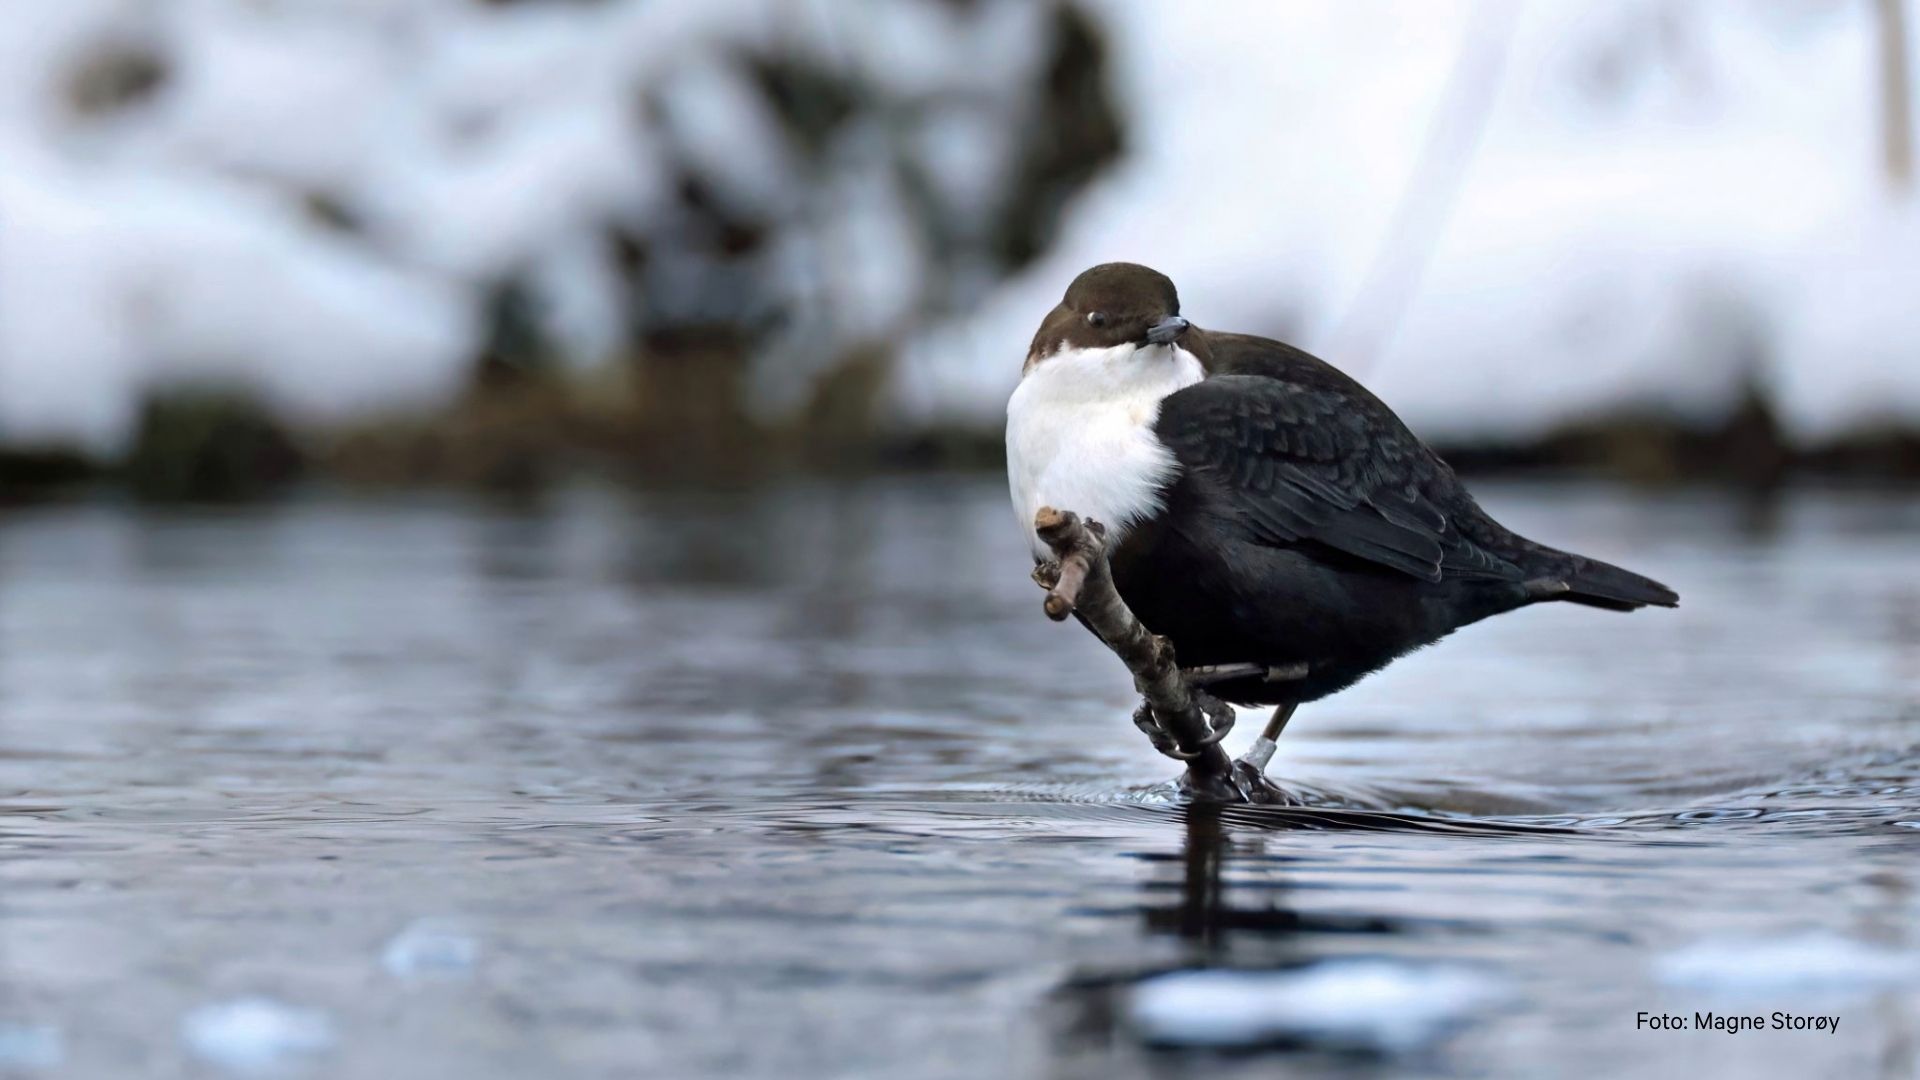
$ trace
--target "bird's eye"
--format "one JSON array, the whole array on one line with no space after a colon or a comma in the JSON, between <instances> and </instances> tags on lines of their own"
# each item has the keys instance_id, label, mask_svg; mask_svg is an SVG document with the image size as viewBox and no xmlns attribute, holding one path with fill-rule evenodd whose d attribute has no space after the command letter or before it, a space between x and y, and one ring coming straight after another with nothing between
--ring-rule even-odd
<instances>
[{"instance_id":1,"label":"bird's eye","mask_svg":"<svg viewBox=\"0 0 1920 1080\"><path fill-rule=\"evenodd\" d=\"M1102 327L1106 325L1108 321L1107 315L1103 312L1095 311L1087 314L1087 321L1091 326L1098 327Z\"/></svg>"}]
</instances>

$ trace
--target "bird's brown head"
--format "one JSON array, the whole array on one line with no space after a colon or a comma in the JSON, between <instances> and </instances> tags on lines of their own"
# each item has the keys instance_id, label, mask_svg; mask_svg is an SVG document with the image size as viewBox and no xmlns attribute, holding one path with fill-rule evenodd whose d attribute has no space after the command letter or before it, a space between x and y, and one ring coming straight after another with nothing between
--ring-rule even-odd
<instances>
[{"instance_id":1,"label":"bird's brown head","mask_svg":"<svg viewBox=\"0 0 1920 1080\"><path fill-rule=\"evenodd\" d=\"M1107 349L1122 345L1169 345L1185 341L1189 327L1181 316L1178 296L1173 282L1161 273L1141 265L1129 263L1105 263L1086 270L1074 279L1061 302L1046 316L1032 342L1024 365L1027 371L1065 349Z\"/></svg>"}]
</instances>

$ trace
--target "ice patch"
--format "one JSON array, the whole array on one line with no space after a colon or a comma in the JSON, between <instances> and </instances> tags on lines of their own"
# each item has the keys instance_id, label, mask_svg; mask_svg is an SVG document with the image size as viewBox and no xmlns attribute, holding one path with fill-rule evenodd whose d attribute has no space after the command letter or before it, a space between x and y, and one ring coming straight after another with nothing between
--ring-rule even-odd
<instances>
[{"instance_id":1,"label":"ice patch","mask_svg":"<svg viewBox=\"0 0 1920 1080\"><path fill-rule=\"evenodd\" d=\"M1225 1048L1293 1041L1391 1053L1406 1053L1429 1043L1502 996L1494 978L1469 969L1417 966L1378 960L1329 961L1301 969L1270 972L1222 970L1183 971L1148 979L1134 988L1127 1006L1128 1023L1146 1042L1172 1046Z\"/></svg>"},{"instance_id":2,"label":"ice patch","mask_svg":"<svg viewBox=\"0 0 1920 1080\"><path fill-rule=\"evenodd\" d=\"M65 1058L63 1040L59 1031L51 1026L0 1022L0 1073L58 1068Z\"/></svg>"},{"instance_id":3,"label":"ice patch","mask_svg":"<svg viewBox=\"0 0 1920 1080\"><path fill-rule=\"evenodd\" d=\"M388 942L382 953L382 964L388 973L399 979L414 981L461 979L470 975L479 957L479 943L453 925L438 920L426 919L410 924Z\"/></svg>"},{"instance_id":4,"label":"ice patch","mask_svg":"<svg viewBox=\"0 0 1920 1080\"><path fill-rule=\"evenodd\" d=\"M1792 992L1816 995L1865 995L1892 987L1920 985L1920 957L1904 950L1890 949L1827 933L1812 933L1794 937L1766 940L1724 938L1696 942L1656 961L1657 977L1671 986L1735 997L1765 998Z\"/></svg>"},{"instance_id":5,"label":"ice patch","mask_svg":"<svg viewBox=\"0 0 1920 1080\"><path fill-rule=\"evenodd\" d=\"M189 1013L182 1021L180 1036L189 1049L200 1057L233 1071L254 1072L282 1065L299 1058L320 1054L330 1048L334 1040L332 1024L325 1012L291 1006L267 997L246 997L202 1006Z\"/></svg>"}]
</instances>

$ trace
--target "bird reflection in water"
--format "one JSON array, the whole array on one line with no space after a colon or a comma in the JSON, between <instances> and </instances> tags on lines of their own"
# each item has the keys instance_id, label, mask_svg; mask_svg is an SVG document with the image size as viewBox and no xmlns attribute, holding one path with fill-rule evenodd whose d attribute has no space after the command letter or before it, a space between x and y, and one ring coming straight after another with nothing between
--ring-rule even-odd
<instances>
[{"instance_id":1,"label":"bird reflection in water","mask_svg":"<svg viewBox=\"0 0 1920 1080\"><path fill-rule=\"evenodd\" d=\"M1287 886L1281 868L1298 857L1269 854L1265 849L1266 836L1304 828L1400 823L1395 815L1314 810L1266 813L1197 802L1183 809L1183 842L1179 853L1147 854L1142 857L1152 863L1179 863L1178 897L1164 898L1173 882L1162 879L1146 884L1147 896L1139 908L1148 933L1175 936L1196 946L1192 961L1205 966L1234 960L1234 966L1304 961L1290 937L1324 933L1391 934L1398 929L1394 920L1368 914L1305 913L1286 904ZM1247 879L1232 884L1228 881L1229 868L1247 872ZM1237 945L1242 955L1231 955Z\"/></svg>"}]
</instances>

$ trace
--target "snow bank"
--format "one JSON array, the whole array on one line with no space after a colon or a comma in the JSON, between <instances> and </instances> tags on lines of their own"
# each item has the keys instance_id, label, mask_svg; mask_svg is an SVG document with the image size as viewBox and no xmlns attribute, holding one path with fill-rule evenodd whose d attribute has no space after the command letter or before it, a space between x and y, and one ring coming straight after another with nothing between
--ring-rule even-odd
<instances>
[{"instance_id":1,"label":"snow bank","mask_svg":"<svg viewBox=\"0 0 1920 1080\"><path fill-rule=\"evenodd\" d=\"M0 430L8 441L77 441L107 451L124 440L144 389L171 379L236 379L256 385L271 401L299 419L336 419L377 407L433 400L454 386L471 351L471 300L441 280L389 264L301 222L273 200L234 184L156 172L136 178L76 168L15 146L0 177Z\"/></svg>"},{"instance_id":2,"label":"snow bank","mask_svg":"<svg viewBox=\"0 0 1920 1080\"><path fill-rule=\"evenodd\" d=\"M1776 389L1790 436L1811 442L1879 421L1920 426L1920 206L1890 191L1880 163L1874 27L1870 5L1504 5L1358 3L1337 5L1165 5L1118 0L1100 6L1112 14L1136 125L1131 155L1074 208L1062 244L970 316L932 330L915 346L902 396L914 415L990 421L1012 386L1030 330L1080 268L1116 258L1154 264L1180 285L1187 314L1203 325L1282 335L1361 376L1423 433L1436 437L1527 437L1571 418L1627 406L1704 419L1724 415L1749 377ZM1504 53L1483 133L1463 166L1458 197L1435 219L1431 259L1409 276L1410 303L1382 303L1366 288L1437 115L1453 100L1454 57L1468 49L1482 75Z\"/></svg>"},{"instance_id":3,"label":"snow bank","mask_svg":"<svg viewBox=\"0 0 1920 1080\"><path fill-rule=\"evenodd\" d=\"M819 59L897 95L992 101L1017 93L1040 8L1007 2L964 22L941 5L889 2L864 5L858 19L772 0L630 0L624 3L491 6L468 0L297 0L265 6L244 0L67 0L24 7L0 26L0 445L73 440L103 454L124 446L136 404L151 386L191 378L248 383L297 420L324 420L442 400L460 384L482 338L486 291L510 275L530 284L556 341L580 363L603 361L630 329L607 229L638 224L670 231L678 169L689 167L742 204L789 214L796 163L761 93L723 55L746 48ZM803 329L869 336L899 322L916 266L897 192L872 182L893 167L886 146L874 145L861 161L836 166L849 182L831 206L805 208L812 242L848 269L829 282L794 270L779 275L791 296L826 314ZM1006 160L985 141L929 121L923 152L952 166L942 189L963 200ZM158 70L150 86L80 108L75 85L117 55Z\"/></svg>"},{"instance_id":4,"label":"snow bank","mask_svg":"<svg viewBox=\"0 0 1920 1080\"><path fill-rule=\"evenodd\" d=\"M1172 274L1199 323L1284 335L1361 374L1426 434L1521 437L1592 411L1631 405L1711 418L1754 376L1777 389L1790 433L1806 442L1872 423L1920 424L1919 211L1881 177L1871 5L1394 3L1165 5L1137 0L1086 0L1108 27L1129 126L1129 155L1072 206L1058 247L958 320L917 327L930 261L892 162L913 155L936 197L985 221L1018 140L1022 78L1040 61L1040 5L1005 2L963 19L945 4L877 0L843 9L758 0L671 0L494 6L467 0L67 1L23 5L0 25L0 444L73 439L105 454L124 444L136 401L157 382L214 377L251 383L298 420L324 420L444 398L478 348L486 289L511 273L531 284L555 338L583 364L604 359L629 333L621 280L603 237L610 224L670 229L676 169L696 167L728 197L802 221L761 266L796 317L754 382L757 407L787 408L840 347L907 329L911 341L897 390L907 422L996 423L1032 327L1078 269L1111 258L1144 260ZM795 161L762 97L721 54L746 46L824 60L922 108L905 131L866 130L835 150L832 183L814 205L796 206ZM74 105L76 79L116 52L147 57L160 71L151 93L86 111ZM1414 175L1427 192L1458 176L1458 198L1412 204L1432 258L1377 273ZM1491 111L1472 150L1420 171L1432 124L1462 130L1476 75L1490 74Z\"/></svg>"}]
</instances>

